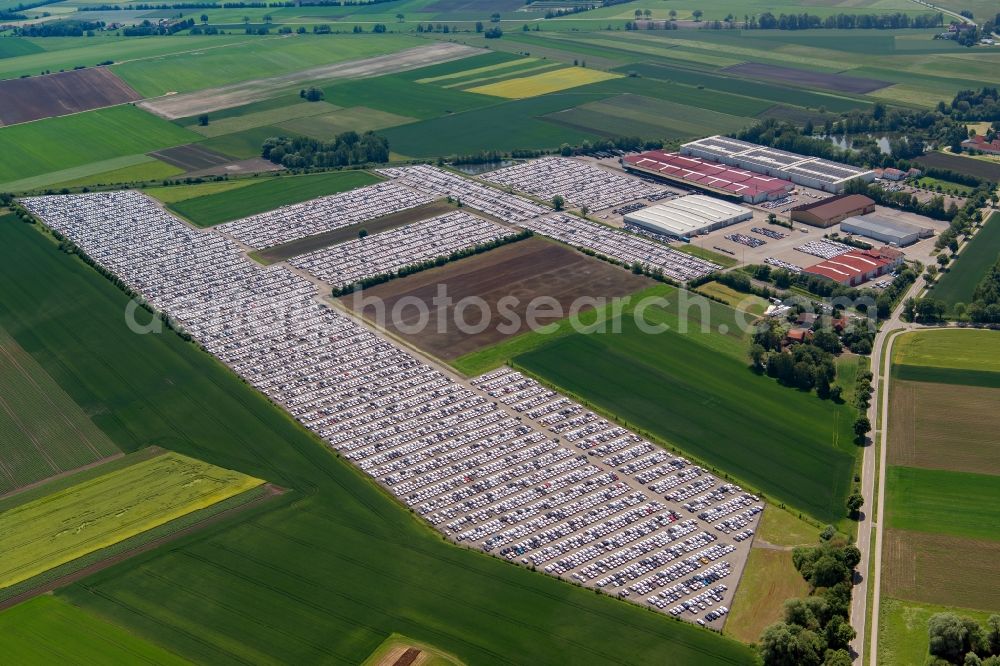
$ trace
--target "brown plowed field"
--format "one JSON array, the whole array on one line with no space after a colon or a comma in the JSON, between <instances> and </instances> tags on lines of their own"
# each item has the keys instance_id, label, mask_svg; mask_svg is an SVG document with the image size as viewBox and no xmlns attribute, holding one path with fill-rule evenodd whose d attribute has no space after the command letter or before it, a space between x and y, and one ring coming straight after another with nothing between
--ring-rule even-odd
<instances>
[{"instance_id":1,"label":"brown plowed field","mask_svg":"<svg viewBox=\"0 0 1000 666\"><path fill-rule=\"evenodd\" d=\"M0 124L9 125L107 107L141 99L139 95L106 67L97 67L42 76L0 81Z\"/></svg>"},{"instance_id":2,"label":"brown plowed field","mask_svg":"<svg viewBox=\"0 0 1000 666\"><path fill-rule=\"evenodd\" d=\"M1000 580L996 575L996 563L1000 557L1000 542L970 539L951 536L920 533L894 529L885 531L884 593L891 597L933 604L993 610L1000 608Z\"/></svg>"},{"instance_id":3,"label":"brown plowed field","mask_svg":"<svg viewBox=\"0 0 1000 666\"><path fill-rule=\"evenodd\" d=\"M931 152L914 159L917 164L927 167L945 169L995 182L1000 182L1000 163L974 158L936 152Z\"/></svg>"},{"instance_id":4,"label":"brown plowed field","mask_svg":"<svg viewBox=\"0 0 1000 666\"><path fill-rule=\"evenodd\" d=\"M991 436L996 426L996 409L1000 402L1000 389L900 380L893 380L891 388L892 407L890 411L888 464L986 474L1000 474L1000 441Z\"/></svg>"},{"instance_id":5,"label":"brown plowed field","mask_svg":"<svg viewBox=\"0 0 1000 666\"><path fill-rule=\"evenodd\" d=\"M220 167L233 161L231 158L196 144L188 144L149 153L149 155L167 163L190 172Z\"/></svg>"},{"instance_id":6,"label":"brown plowed field","mask_svg":"<svg viewBox=\"0 0 1000 666\"><path fill-rule=\"evenodd\" d=\"M361 314L439 359L452 359L494 344L529 329L526 319L529 302L538 297L549 297L559 304L565 314L575 299L582 297L605 298L621 297L652 285L653 281L553 242L537 238L529 238L468 258L342 297L341 302L357 311L362 309L356 299L381 299L386 317L379 323L374 306L364 305ZM462 331L455 324L456 303L468 297L478 297L489 311L489 325L482 331ZM423 303L429 313L429 323L419 332L403 332L419 323L420 315L415 304ZM480 307L472 306L465 309L463 319L475 327L483 319ZM445 287L452 304L436 304L432 301L438 293L439 284ZM508 302L502 312L497 302L507 295L517 299L516 303ZM389 316L399 301L410 304L399 308L399 318ZM540 324L551 323L555 319L538 316ZM513 321L516 314L518 325L501 326Z\"/></svg>"},{"instance_id":7,"label":"brown plowed field","mask_svg":"<svg viewBox=\"0 0 1000 666\"><path fill-rule=\"evenodd\" d=\"M723 71L753 79L789 84L808 88L860 94L871 92L891 85L892 83L875 79L852 76L835 73L825 73L787 67L752 62L726 67Z\"/></svg>"}]
</instances>

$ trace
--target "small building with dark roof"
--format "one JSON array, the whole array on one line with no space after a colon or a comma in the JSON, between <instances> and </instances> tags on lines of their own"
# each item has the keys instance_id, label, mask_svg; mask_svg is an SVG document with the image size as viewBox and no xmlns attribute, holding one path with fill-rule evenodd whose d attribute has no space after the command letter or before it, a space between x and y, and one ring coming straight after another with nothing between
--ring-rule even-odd
<instances>
[{"instance_id":1,"label":"small building with dark roof","mask_svg":"<svg viewBox=\"0 0 1000 666\"><path fill-rule=\"evenodd\" d=\"M815 202L800 205L790 209L790 217L793 222L798 222L822 228L828 228L849 217L872 213L875 209L875 202L869 197L858 194L848 194L835 196Z\"/></svg>"}]
</instances>

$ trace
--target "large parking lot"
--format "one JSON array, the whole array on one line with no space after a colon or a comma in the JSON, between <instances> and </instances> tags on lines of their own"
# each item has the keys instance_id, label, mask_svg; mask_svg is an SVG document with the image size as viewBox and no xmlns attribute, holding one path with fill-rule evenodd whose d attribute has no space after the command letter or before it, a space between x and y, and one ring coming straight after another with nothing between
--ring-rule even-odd
<instances>
[{"instance_id":1,"label":"large parking lot","mask_svg":"<svg viewBox=\"0 0 1000 666\"><path fill-rule=\"evenodd\" d=\"M129 191L29 198L23 204L191 334L200 344L454 542L695 622L722 628L764 506L759 498L505 367L469 382L373 332L356 319L322 304L315 285L281 265L262 267L243 256L239 246L215 229L195 230L169 215L142 194Z\"/></svg>"}]
</instances>

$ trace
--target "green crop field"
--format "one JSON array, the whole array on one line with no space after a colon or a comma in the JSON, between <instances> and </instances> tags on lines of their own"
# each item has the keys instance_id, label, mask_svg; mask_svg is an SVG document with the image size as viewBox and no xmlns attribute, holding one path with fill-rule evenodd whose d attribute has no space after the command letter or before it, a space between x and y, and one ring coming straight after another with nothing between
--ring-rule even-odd
<instances>
[{"instance_id":1,"label":"green crop field","mask_svg":"<svg viewBox=\"0 0 1000 666\"><path fill-rule=\"evenodd\" d=\"M323 102L310 102L300 101L298 97L290 99L282 97L277 99L284 103L276 107L252 110L256 105L246 105L238 108L245 111L236 115L207 114L211 117L208 125L203 125L184 123L187 128L206 137L214 137L303 118L325 114L338 110L337 106Z\"/></svg>"},{"instance_id":2,"label":"green crop field","mask_svg":"<svg viewBox=\"0 0 1000 666\"><path fill-rule=\"evenodd\" d=\"M959 255L958 260L954 261L947 272L942 275L931 291L930 295L945 302L951 311L958 302L968 305L972 301L975 288L989 269L1000 257L1000 213L994 212L979 232L970 240L968 245Z\"/></svg>"},{"instance_id":3,"label":"green crop field","mask_svg":"<svg viewBox=\"0 0 1000 666\"><path fill-rule=\"evenodd\" d=\"M149 157L148 160L135 164L75 178L65 181L52 184L52 189L82 187L87 186L149 181L167 179L183 173L183 169Z\"/></svg>"},{"instance_id":4,"label":"green crop field","mask_svg":"<svg viewBox=\"0 0 1000 666\"><path fill-rule=\"evenodd\" d=\"M689 139L714 134L724 134L736 131L753 123L753 119L740 117L639 95L624 94L609 99L587 103L569 110L560 111L544 116L546 120L598 133L611 135L640 136L645 138L678 139Z\"/></svg>"},{"instance_id":5,"label":"green crop field","mask_svg":"<svg viewBox=\"0 0 1000 666\"><path fill-rule=\"evenodd\" d=\"M343 35L333 39L328 37L303 35L294 38L272 37L254 39L222 48L188 51L149 60L125 62L112 70L143 96L150 97L172 92L185 92L248 80L302 71L316 66L384 54L423 44L414 37L398 35Z\"/></svg>"},{"instance_id":6,"label":"green crop field","mask_svg":"<svg viewBox=\"0 0 1000 666\"><path fill-rule=\"evenodd\" d=\"M958 607L934 605L883 597L880 602L881 614L879 626L878 666L893 666L899 664L923 664L928 656L929 642L927 623L931 616L937 613L951 612L966 617L971 617L983 625L991 613Z\"/></svg>"},{"instance_id":7,"label":"green crop field","mask_svg":"<svg viewBox=\"0 0 1000 666\"><path fill-rule=\"evenodd\" d=\"M119 453L118 449L104 433L96 427L87 415L4 329L0 326L0 495L57 474L83 466ZM0 216L0 224L14 224L12 215Z\"/></svg>"},{"instance_id":8,"label":"green crop field","mask_svg":"<svg viewBox=\"0 0 1000 666\"><path fill-rule=\"evenodd\" d=\"M327 114L300 118L283 122L277 125L292 135L304 135L328 141L338 134L352 130L360 133L415 122L415 118L393 114L364 107L352 107L338 110Z\"/></svg>"},{"instance_id":9,"label":"green crop field","mask_svg":"<svg viewBox=\"0 0 1000 666\"><path fill-rule=\"evenodd\" d=\"M443 154L465 154L485 150L500 150L554 148L564 143L577 144L600 137L599 133L560 126L546 121L540 117L610 96L606 93L591 94L583 92L572 91L503 103L383 130L379 133L388 138L393 151L399 154L414 157L427 157ZM443 143L441 137L448 137Z\"/></svg>"},{"instance_id":10,"label":"green crop field","mask_svg":"<svg viewBox=\"0 0 1000 666\"><path fill-rule=\"evenodd\" d=\"M11 586L90 553L107 547L260 485L262 481L234 471L222 469L175 453L167 453L70 487L0 513L0 534L5 546L3 562L0 566L0 588Z\"/></svg>"},{"instance_id":11,"label":"green crop field","mask_svg":"<svg viewBox=\"0 0 1000 666\"><path fill-rule=\"evenodd\" d=\"M379 178L366 171L352 170L293 176L264 178L249 186L187 199L169 204L169 208L199 226L205 227L275 209L281 206L297 203L321 196L337 193L378 182Z\"/></svg>"},{"instance_id":12,"label":"green crop field","mask_svg":"<svg viewBox=\"0 0 1000 666\"><path fill-rule=\"evenodd\" d=\"M11 182L50 172L187 143L198 140L198 135L129 105L115 107L0 128L0 143L3 147L4 158L0 165L0 190L17 190ZM68 142L65 137L74 137Z\"/></svg>"},{"instance_id":13,"label":"green crop field","mask_svg":"<svg viewBox=\"0 0 1000 666\"><path fill-rule=\"evenodd\" d=\"M345 107L362 106L400 115L425 119L458 113L485 106L498 104L497 98L410 81L401 75L392 75L333 84L325 88L325 101ZM415 71L425 72L426 68Z\"/></svg>"},{"instance_id":14,"label":"green crop field","mask_svg":"<svg viewBox=\"0 0 1000 666\"><path fill-rule=\"evenodd\" d=\"M128 330L121 315L128 298L78 259L63 253L29 224L1 224L0 229L0 282L22 286L0 298L0 325L21 324L12 334L43 366L121 447L133 449L152 443L292 489L283 499L249 519L227 523L97 574L60 591L58 595L188 659L208 663L338 661L359 664L392 633L402 634L475 664L621 663L623 653L635 664L750 664L754 658L749 648L719 635L448 543L360 473L211 357L172 333L138 336Z\"/></svg>"},{"instance_id":15,"label":"green crop field","mask_svg":"<svg viewBox=\"0 0 1000 666\"><path fill-rule=\"evenodd\" d=\"M642 333L632 316L623 317L621 334L572 334L513 359L515 364L634 426L644 430L719 469L730 472L777 500L804 510L823 521L836 522L844 517L843 501L848 492L857 449L852 440L853 409L779 386L775 381L752 374L744 358L744 341L714 333L679 333L676 315L655 307L646 311L647 321L672 323L671 330L658 334ZM736 312L710 301L720 317L709 318L713 331L723 322L728 331L736 331ZM708 345L726 345L730 353L723 354Z\"/></svg>"},{"instance_id":16,"label":"green crop field","mask_svg":"<svg viewBox=\"0 0 1000 666\"><path fill-rule=\"evenodd\" d=\"M886 477L887 498L886 515L888 527L919 532L939 533L969 538L995 540L999 537L995 526L1000 523L1000 486L995 475L965 473L952 471L902 467L888 467Z\"/></svg>"},{"instance_id":17,"label":"green crop field","mask_svg":"<svg viewBox=\"0 0 1000 666\"><path fill-rule=\"evenodd\" d=\"M142 663L164 666L184 666L188 661L107 621L53 596L40 596L0 614L0 649L5 661L23 666L44 666L54 663L70 665Z\"/></svg>"},{"instance_id":18,"label":"green crop field","mask_svg":"<svg viewBox=\"0 0 1000 666\"><path fill-rule=\"evenodd\" d=\"M954 329L904 333L893 342L893 365L926 366L938 368L992 372L1000 372L1000 333L995 331L971 329L967 330Z\"/></svg>"}]
</instances>

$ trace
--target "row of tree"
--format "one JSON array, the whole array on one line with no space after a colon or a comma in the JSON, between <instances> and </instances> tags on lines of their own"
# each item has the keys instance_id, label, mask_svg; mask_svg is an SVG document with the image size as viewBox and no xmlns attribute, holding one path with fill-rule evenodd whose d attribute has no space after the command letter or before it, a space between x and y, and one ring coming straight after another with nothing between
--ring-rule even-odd
<instances>
[{"instance_id":1,"label":"row of tree","mask_svg":"<svg viewBox=\"0 0 1000 666\"><path fill-rule=\"evenodd\" d=\"M807 13L774 15L770 12L764 12L758 17L751 17L748 21L747 29L803 30L808 29L887 29L930 28L943 26L943 16L939 13L914 16L904 13L882 14L850 14L842 13L824 17Z\"/></svg>"},{"instance_id":2,"label":"row of tree","mask_svg":"<svg viewBox=\"0 0 1000 666\"><path fill-rule=\"evenodd\" d=\"M389 157L389 144L386 138L377 135L370 131L360 135L352 130L336 135L332 141L322 141L307 137L274 137L266 139L262 147L262 157L274 163L293 169L315 167L333 167L387 162Z\"/></svg>"}]
</instances>

